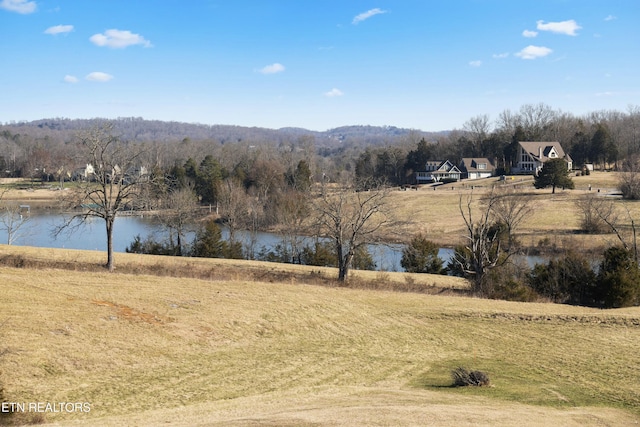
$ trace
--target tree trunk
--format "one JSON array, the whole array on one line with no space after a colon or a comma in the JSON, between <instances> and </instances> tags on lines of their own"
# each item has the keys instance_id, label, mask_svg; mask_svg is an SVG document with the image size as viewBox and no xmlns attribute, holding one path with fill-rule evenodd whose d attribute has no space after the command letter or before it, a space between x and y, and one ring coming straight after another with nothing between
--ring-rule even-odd
<instances>
[{"instance_id":1,"label":"tree trunk","mask_svg":"<svg viewBox=\"0 0 640 427\"><path fill-rule=\"evenodd\" d=\"M345 282L348 274L348 263L346 259L347 257L343 255L343 248L341 242L336 242L336 251L339 273L338 280L341 282Z\"/></svg>"},{"instance_id":2,"label":"tree trunk","mask_svg":"<svg viewBox=\"0 0 640 427\"><path fill-rule=\"evenodd\" d=\"M107 262L106 266L109 272L112 272L114 269L113 244L113 227L115 218L108 217L104 219L106 223L107 241Z\"/></svg>"},{"instance_id":3,"label":"tree trunk","mask_svg":"<svg viewBox=\"0 0 640 427\"><path fill-rule=\"evenodd\" d=\"M340 255L338 259L339 271L339 275L338 279L341 283L347 280L347 278L351 262L353 258L354 254L352 250L348 250L350 251L342 257L343 251L339 250Z\"/></svg>"},{"instance_id":4,"label":"tree trunk","mask_svg":"<svg viewBox=\"0 0 640 427\"><path fill-rule=\"evenodd\" d=\"M348 274L348 264L347 264L343 260L339 261L339 273L338 280L341 282L345 282Z\"/></svg>"}]
</instances>

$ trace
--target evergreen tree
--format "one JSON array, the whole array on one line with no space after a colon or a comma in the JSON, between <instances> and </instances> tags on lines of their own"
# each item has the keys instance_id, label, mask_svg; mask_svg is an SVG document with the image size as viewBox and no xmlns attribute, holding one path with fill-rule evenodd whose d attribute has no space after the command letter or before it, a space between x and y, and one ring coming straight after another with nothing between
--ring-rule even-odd
<instances>
[{"instance_id":1,"label":"evergreen tree","mask_svg":"<svg viewBox=\"0 0 640 427\"><path fill-rule=\"evenodd\" d=\"M426 162L430 160L436 160L433 158L433 144L428 143L423 137L418 144L416 150L410 151L407 155L404 168L406 177L408 177L416 172L425 170ZM411 178L412 182L413 178Z\"/></svg>"},{"instance_id":2,"label":"evergreen tree","mask_svg":"<svg viewBox=\"0 0 640 427\"><path fill-rule=\"evenodd\" d=\"M546 188L550 186L552 187L552 193L554 193L557 186L570 189L574 189L574 184L569 175L570 171L568 170L567 163L564 159L558 158L552 159L545 162L542 169L535 178L534 183L535 188L539 189Z\"/></svg>"},{"instance_id":3,"label":"evergreen tree","mask_svg":"<svg viewBox=\"0 0 640 427\"><path fill-rule=\"evenodd\" d=\"M536 264L528 275L528 283L539 294L549 298L556 303L566 303L582 305L593 305L593 292L596 276L587 259L578 253L568 252L563 258L550 260L547 264Z\"/></svg>"},{"instance_id":4,"label":"evergreen tree","mask_svg":"<svg viewBox=\"0 0 640 427\"><path fill-rule=\"evenodd\" d=\"M224 177L223 168L213 156L207 155L202 161L198 170L196 182L196 192L201 198L201 203L215 203L218 198L218 187Z\"/></svg>"},{"instance_id":5,"label":"evergreen tree","mask_svg":"<svg viewBox=\"0 0 640 427\"><path fill-rule=\"evenodd\" d=\"M294 189L299 191L306 192L310 189L311 185L311 177L312 173L308 163L304 160L300 160L297 165L296 169L292 171L290 169L285 176L287 184Z\"/></svg>"},{"instance_id":6,"label":"evergreen tree","mask_svg":"<svg viewBox=\"0 0 640 427\"><path fill-rule=\"evenodd\" d=\"M407 272L416 273L422 273L441 274L443 271L443 261L438 255L439 249L438 245L433 242L426 239L422 234L413 237L409 245L404 248L401 261L401 265Z\"/></svg>"},{"instance_id":7,"label":"evergreen tree","mask_svg":"<svg viewBox=\"0 0 640 427\"><path fill-rule=\"evenodd\" d=\"M606 162L616 158L617 154L615 146L612 146L612 140L608 128L603 123L598 123L595 127L595 131L591 139L590 150L590 158L596 163L600 163L604 171Z\"/></svg>"},{"instance_id":8,"label":"evergreen tree","mask_svg":"<svg viewBox=\"0 0 640 427\"><path fill-rule=\"evenodd\" d=\"M228 253L227 244L222 240L222 236L220 228L214 220L209 220L201 230L197 233L193 248L193 255L197 257L222 258Z\"/></svg>"},{"instance_id":9,"label":"evergreen tree","mask_svg":"<svg viewBox=\"0 0 640 427\"><path fill-rule=\"evenodd\" d=\"M598 304L606 308L614 308L634 306L640 305L640 270L632 252L622 247L610 247L605 252L603 261L600 266L597 283L596 296L596 300Z\"/></svg>"}]
</instances>

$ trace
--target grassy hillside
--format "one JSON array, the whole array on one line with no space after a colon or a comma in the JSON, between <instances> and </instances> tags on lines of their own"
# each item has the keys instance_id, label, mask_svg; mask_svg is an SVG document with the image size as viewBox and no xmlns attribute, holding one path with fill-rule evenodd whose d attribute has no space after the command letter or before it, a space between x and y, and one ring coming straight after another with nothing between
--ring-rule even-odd
<instances>
[{"instance_id":1,"label":"grassy hillside","mask_svg":"<svg viewBox=\"0 0 640 427\"><path fill-rule=\"evenodd\" d=\"M640 393L637 345L640 338L640 308L606 311L557 305L513 303L461 297L315 286L301 276L281 282L258 281L251 271L266 265L237 261L225 268L227 278L210 280L117 273L0 267L2 302L0 306L0 375L7 399L14 402L90 402L90 413L45 414L46 421L67 425L285 425L634 425L640 421ZM460 365L489 373L492 388L450 388L450 371ZM88 252L42 250L41 259L66 258L83 270L97 254ZM115 264L159 267L158 258L120 254ZM0 247L0 256L14 253L36 256L39 250ZM218 260L198 260L197 268L223 269ZM391 275L374 277L378 281L397 279ZM185 261L163 258L168 263Z\"/></svg>"},{"instance_id":2,"label":"grassy hillside","mask_svg":"<svg viewBox=\"0 0 640 427\"><path fill-rule=\"evenodd\" d=\"M614 234L594 235L579 233L580 227L581 215L576 203L579 199L588 195L595 195L613 200L620 214L619 219L621 224L630 225L632 217L637 224L640 215L640 204L634 201L626 201L609 195L618 192L617 187L620 174L612 172L593 172L590 176L572 177L575 185L575 190L556 190L556 194L551 194L551 189L534 190L532 178L527 176L515 176L503 182L496 177L473 181L465 180L458 183L443 185L434 190L430 187L423 187L417 191L399 191L392 193L392 202L397 218L403 222L404 227L390 231L390 235L398 236L405 239L419 231L443 245L450 246L464 242L465 226L459 207L461 196L464 207L468 197L472 197L474 209L479 209L481 200L494 185L513 187L530 199L534 212L516 229L516 234L522 245L529 247L535 247L544 240L558 248L570 248L577 250L599 249L618 242Z\"/></svg>"}]
</instances>

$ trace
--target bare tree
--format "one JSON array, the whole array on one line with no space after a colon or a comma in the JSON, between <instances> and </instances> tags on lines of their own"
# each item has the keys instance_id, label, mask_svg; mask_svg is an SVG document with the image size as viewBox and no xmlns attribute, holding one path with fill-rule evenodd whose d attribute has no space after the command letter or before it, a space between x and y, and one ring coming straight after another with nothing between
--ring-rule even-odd
<instances>
[{"instance_id":1,"label":"bare tree","mask_svg":"<svg viewBox=\"0 0 640 427\"><path fill-rule=\"evenodd\" d=\"M140 163L143 152L142 146L122 142L113 132L113 125L107 123L79 133L78 161L93 166L93 172L87 181L81 182L62 199L63 205L67 210L81 208L81 212L73 213L55 230L54 234L58 235L64 230L77 227L92 218L99 218L105 221L107 245L107 267L110 272L114 269L113 244L114 223L118 214L128 206L135 208L140 201L141 189L149 180L145 167Z\"/></svg>"},{"instance_id":2,"label":"bare tree","mask_svg":"<svg viewBox=\"0 0 640 427\"><path fill-rule=\"evenodd\" d=\"M508 250L510 251L515 243L515 231L524 220L533 213L533 204L530 196L521 192L517 191L512 187L497 187L492 192L488 203L492 210L492 214L501 222L506 226L508 234Z\"/></svg>"},{"instance_id":3,"label":"bare tree","mask_svg":"<svg viewBox=\"0 0 640 427\"><path fill-rule=\"evenodd\" d=\"M551 107L543 103L535 104L524 104L519 110L521 123L526 135L529 140L533 141L548 140L546 137L550 130L550 126L557 114Z\"/></svg>"},{"instance_id":4,"label":"bare tree","mask_svg":"<svg viewBox=\"0 0 640 427\"><path fill-rule=\"evenodd\" d=\"M486 139L487 139L491 129L490 119L488 115L479 115L467 120L463 125L463 129L471 142L473 154L475 157L484 156L487 154L484 149L483 144Z\"/></svg>"},{"instance_id":5,"label":"bare tree","mask_svg":"<svg viewBox=\"0 0 640 427\"><path fill-rule=\"evenodd\" d=\"M581 227L582 231L589 233L603 233L609 231L614 228L613 225L617 223L618 214L615 208L613 200L602 197L594 193L591 193L577 199L575 203L582 215Z\"/></svg>"},{"instance_id":6,"label":"bare tree","mask_svg":"<svg viewBox=\"0 0 640 427\"><path fill-rule=\"evenodd\" d=\"M172 192L167 195L164 207L159 216L160 223L169 231L169 243L172 248L175 248L175 256L183 256L183 247L186 234L191 231L195 231L194 223L197 215L198 203L198 199L192 189L184 188Z\"/></svg>"},{"instance_id":7,"label":"bare tree","mask_svg":"<svg viewBox=\"0 0 640 427\"><path fill-rule=\"evenodd\" d=\"M6 230L7 236L6 245L12 245L15 241L15 240L23 236L25 230L29 227L25 227L29 222L31 218L30 213L16 204L6 204L0 211L0 229Z\"/></svg>"},{"instance_id":8,"label":"bare tree","mask_svg":"<svg viewBox=\"0 0 640 427\"><path fill-rule=\"evenodd\" d=\"M463 206L463 196L460 194L459 209L466 226L466 237L467 243L464 247L464 251L455 251L454 260L464 273L473 276L474 290L480 294L484 294L487 289L486 277L490 270L506 262L507 257L503 257L500 238L500 234L492 215L495 209L495 204L498 199L491 194L488 198L478 217L474 217L473 200L473 193L470 192Z\"/></svg>"},{"instance_id":9,"label":"bare tree","mask_svg":"<svg viewBox=\"0 0 640 427\"><path fill-rule=\"evenodd\" d=\"M625 236L622 229L624 225L620 221L620 216L611 200L604 203L595 205L594 212L593 214L611 230L615 234L625 250L633 254L636 265L640 262L639 257L637 238L637 232L635 222L628 208L627 209L627 216L630 220L631 238L631 243L629 243L628 236Z\"/></svg>"},{"instance_id":10,"label":"bare tree","mask_svg":"<svg viewBox=\"0 0 640 427\"><path fill-rule=\"evenodd\" d=\"M635 200L640 199L640 160L637 155L631 155L623 164L623 170L619 177L618 187L622 193L624 199Z\"/></svg>"},{"instance_id":11,"label":"bare tree","mask_svg":"<svg viewBox=\"0 0 640 427\"><path fill-rule=\"evenodd\" d=\"M326 192L318 196L314 203L315 209L318 214L317 226L321 237L329 238L333 243L337 256L339 272L338 281L345 281L355 254L357 250L368 244L379 240L382 227L389 224L392 220L388 198L388 189L376 189L368 191L357 192L351 187L346 189L330 192Z\"/></svg>"},{"instance_id":12,"label":"bare tree","mask_svg":"<svg viewBox=\"0 0 640 427\"><path fill-rule=\"evenodd\" d=\"M221 216L229 231L229 247L233 250L237 241L236 235L239 230L245 229L249 222L249 197L245 191L244 187L232 178L227 178L219 186L218 191Z\"/></svg>"},{"instance_id":13,"label":"bare tree","mask_svg":"<svg viewBox=\"0 0 640 427\"><path fill-rule=\"evenodd\" d=\"M309 204L309 193L292 190L289 191L280 195L277 206L278 230L280 234L287 253L290 254L292 263L300 263L304 240L310 225L310 218L311 210Z\"/></svg>"},{"instance_id":14,"label":"bare tree","mask_svg":"<svg viewBox=\"0 0 640 427\"><path fill-rule=\"evenodd\" d=\"M5 187L0 193L0 229L5 230L7 234L7 238L6 245L12 245L15 241L15 240L24 235L25 229L31 218L30 211L24 211L22 207L18 204L13 203L2 203L8 190Z\"/></svg>"}]
</instances>

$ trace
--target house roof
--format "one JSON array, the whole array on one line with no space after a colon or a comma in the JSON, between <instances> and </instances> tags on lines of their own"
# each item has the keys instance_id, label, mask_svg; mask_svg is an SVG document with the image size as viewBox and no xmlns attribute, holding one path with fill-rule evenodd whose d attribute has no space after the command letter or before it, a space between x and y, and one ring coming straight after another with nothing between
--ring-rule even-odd
<instances>
[{"instance_id":1,"label":"house roof","mask_svg":"<svg viewBox=\"0 0 640 427\"><path fill-rule=\"evenodd\" d=\"M477 171L490 172L494 170L494 166L491 161L487 158L462 158L461 168L467 172L475 172ZM486 168L482 169L478 169L478 164L485 164Z\"/></svg>"},{"instance_id":2,"label":"house roof","mask_svg":"<svg viewBox=\"0 0 640 427\"><path fill-rule=\"evenodd\" d=\"M560 143L558 142L547 142L525 141L519 141L520 146L535 159L543 163L549 159L549 155L553 149L556 153L558 158L563 158L566 160L571 161L571 157L565 153Z\"/></svg>"},{"instance_id":3,"label":"house roof","mask_svg":"<svg viewBox=\"0 0 640 427\"><path fill-rule=\"evenodd\" d=\"M444 175L454 173L461 173L458 167L448 160L442 161L426 161L425 166L428 170L428 166L437 166L436 168L426 171L433 175Z\"/></svg>"}]
</instances>

